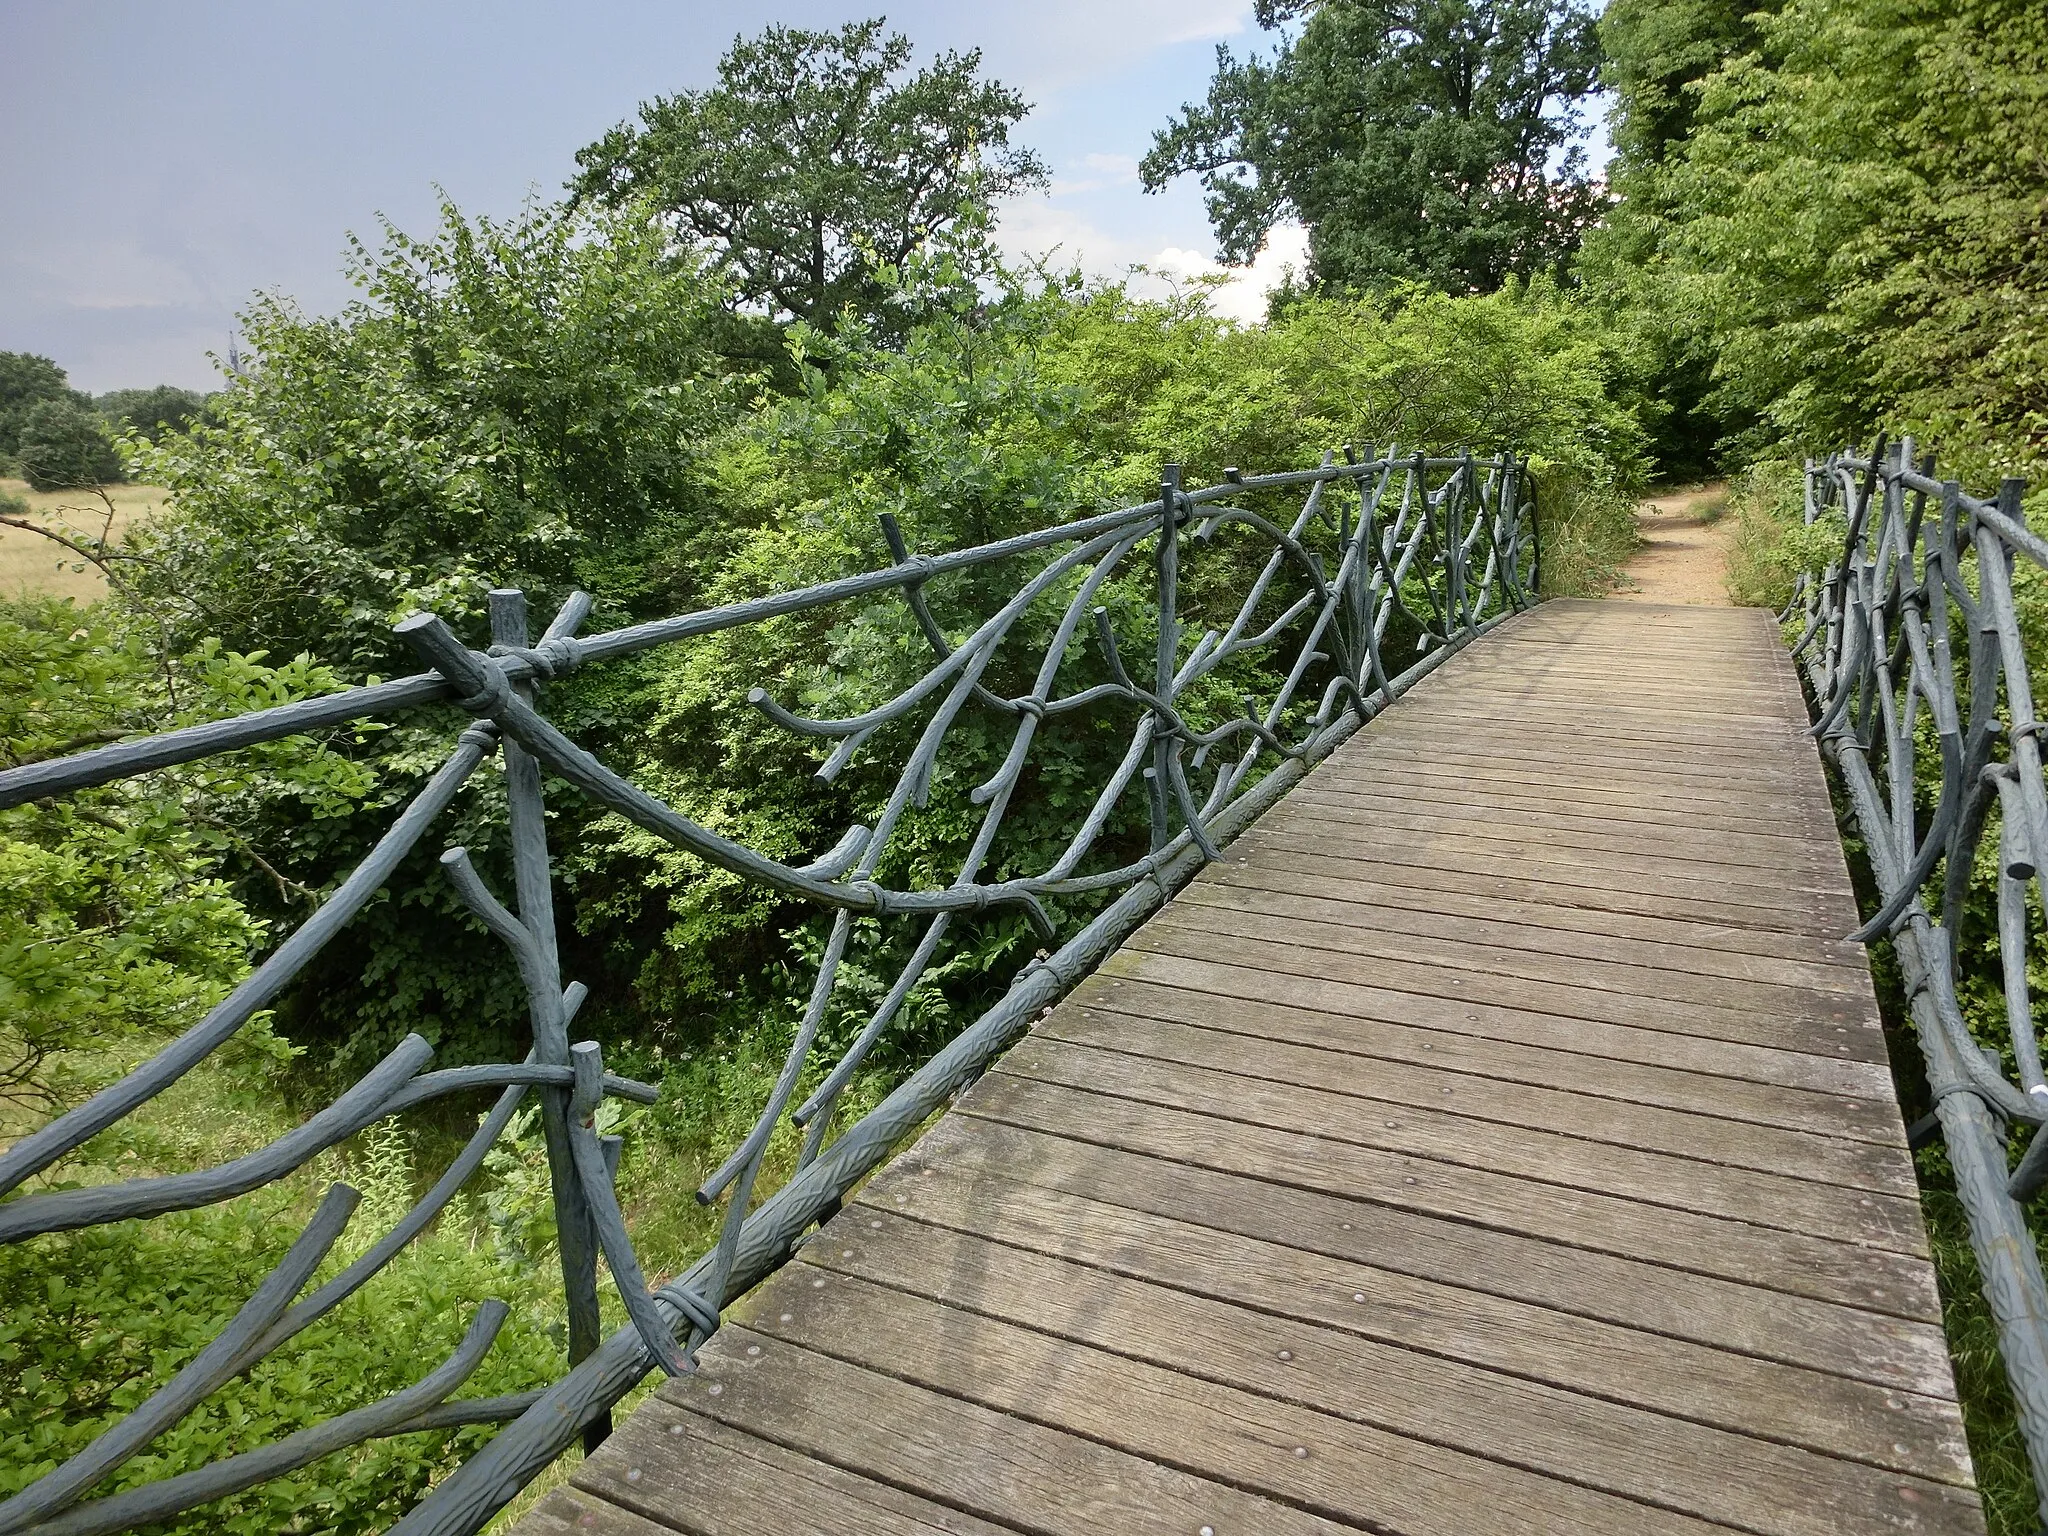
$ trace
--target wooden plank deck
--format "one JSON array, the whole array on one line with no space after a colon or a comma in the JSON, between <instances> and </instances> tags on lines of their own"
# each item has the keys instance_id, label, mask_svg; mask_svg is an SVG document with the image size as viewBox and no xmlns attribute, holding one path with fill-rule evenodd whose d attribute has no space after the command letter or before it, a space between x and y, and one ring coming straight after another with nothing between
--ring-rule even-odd
<instances>
[{"instance_id":1,"label":"wooden plank deck","mask_svg":"<svg viewBox=\"0 0 2048 1536\"><path fill-rule=\"evenodd\" d=\"M879 1175L703 1349L698 1375L667 1384L527 1519L522 1531L781 1536L1401 1533L1405 1534L1982 1532L1907 1150L1855 923L1850 886L1795 679L1764 613L1554 602L1458 655L1322 766L1017 1046L923 1141Z\"/></svg>"}]
</instances>

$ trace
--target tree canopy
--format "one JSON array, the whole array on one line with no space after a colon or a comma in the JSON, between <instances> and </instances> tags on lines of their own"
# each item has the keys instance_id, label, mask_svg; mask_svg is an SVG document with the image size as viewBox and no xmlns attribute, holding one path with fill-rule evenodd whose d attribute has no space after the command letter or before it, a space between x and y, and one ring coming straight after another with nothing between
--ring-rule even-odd
<instances>
[{"instance_id":1,"label":"tree canopy","mask_svg":"<svg viewBox=\"0 0 2048 1536\"><path fill-rule=\"evenodd\" d=\"M946 53L911 74L911 42L875 18L825 32L778 26L736 41L720 62L718 85L644 103L637 123L624 123L577 154L581 172L570 184L573 197L615 207L639 198L653 205L686 243L708 247L731 272L739 298L785 316L826 324L846 306L873 315L886 297L871 269L898 265L973 206L1045 182L1046 168L1033 152L1009 145L1009 130L1029 111L1020 94L980 75L980 52Z\"/></svg>"},{"instance_id":2,"label":"tree canopy","mask_svg":"<svg viewBox=\"0 0 2048 1536\"><path fill-rule=\"evenodd\" d=\"M2038 472L2048 461L2048 154L2048 16L2033 0L1789 0L1778 10L1626 0L1605 24L1618 94L1613 177L1624 198L1587 253L1586 282L1615 317L1654 339L1671 371L1699 374L1701 414L1744 451L1792 441L1814 451L1904 428L1989 455L1981 472Z\"/></svg>"},{"instance_id":3,"label":"tree canopy","mask_svg":"<svg viewBox=\"0 0 2048 1536\"><path fill-rule=\"evenodd\" d=\"M122 389L99 395L94 402L96 408L118 429L132 428L144 437L153 439L163 431L182 429L198 418L207 400L198 392L166 384L146 389Z\"/></svg>"},{"instance_id":4,"label":"tree canopy","mask_svg":"<svg viewBox=\"0 0 2048 1536\"><path fill-rule=\"evenodd\" d=\"M62 490L86 488L122 479L122 461L102 415L68 394L35 402L24 415L14 450L24 476L35 490Z\"/></svg>"},{"instance_id":5,"label":"tree canopy","mask_svg":"<svg viewBox=\"0 0 2048 1536\"><path fill-rule=\"evenodd\" d=\"M1311 280L1356 289L1417 280L1450 292L1490 292L1512 278L1561 270L1603 202L1585 167L1582 105L1595 87L1599 53L1592 14L1579 0L1259 0L1257 19L1269 30L1302 20L1298 36L1282 40L1272 56L1238 58L1221 45L1209 94L1159 132L1140 170L1147 189L1156 191L1181 173L1200 177L1223 261L1250 262L1275 222L1296 218L1309 229Z\"/></svg>"},{"instance_id":6,"label":"tree canopy","mask_svg":"<svg viewBox=\"0 0 2048 1536\"><path fill-rule=\"evenodd\" d=\"M25 352L0 352L0 458L12 458L17 450L22 429L31 410L46 401L67 401L86 404L85 398L69 387L66 371L50 358Z\"/></svg>"}]
</instances>

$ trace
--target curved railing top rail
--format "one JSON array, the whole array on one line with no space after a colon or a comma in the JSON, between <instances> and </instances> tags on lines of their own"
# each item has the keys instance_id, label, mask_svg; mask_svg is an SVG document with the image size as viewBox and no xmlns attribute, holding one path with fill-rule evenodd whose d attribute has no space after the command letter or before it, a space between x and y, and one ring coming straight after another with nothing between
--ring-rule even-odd
<instances>
[{"instance_id":1,"label":"curved railing top rail","mask_svg":"<svg viewBox=\"0 0 2048 1536\"><path fill-rule=\"evenodd\" d=\"M471 651L436 617L416 614L396 630L431 669L414 676L0 772L0 809L359 719L448 702L472 716L439 767L350 874L209 1014L123 1078L0 1152L0 1243L213 1204L289 1175L368 1126L436 1097L496 1089L496 1103L426 1196L350 1264L300 1298L350 1220L355 1192L333 1185L296 1243L221 1333L124 1419L0 1506L0 1536L29 1531L83 1536L167 1518L378 1435L511 1421L403 1523L407 1531L472 1532L581 1431L594 1444L615 1401L654 1365L681 1372L730 1299L756 1281L901 1139L1310 765L1448 653L1535 598L1539 560L1532 484L1513 457L1374 456L1187 489L1169 465L1156 500L960 551L918 556L885 517L891 564L825 583L581 638L590 599L574 595L535 642L520 592L492 593L490 650ZM715 1247L684 1275L650 1289L613 1191L619 1147L593 1123L604 1096L652 1101L656 1089L606 1072L594 1042L570 1043L584 988L561 977L542 793L544 772L678 848L831 916L803 1019L759 1119L698 1195L728 1203ZM100 1131L141 1110L272 1004L426 838L473 773L495 752L504 755L516 899L501 903L459 847L442 853L441 869L465 907L503 943L524 987L534 1048L524 1061L436 1071L427 1042L411 1036L344 1094L273 1145L219 1167L75 1188L27 1189ZM894 724L913 742L875 813L808 864L793 864L719 835L575 744L540 709L542 686L582 664L895 591L932 651L932 665L879 706L840 720L804 719L759 687L748 701L800 741L833 743L819 773L829 780ZM570 1372L546 1390L484 1400L453 1397L489 1350L507 1309L484 1300L449 1358L408 1389L280 1440L159 1481L87 1498L193 1407L351 1297L440 1214L478 1170L530 1091L540 1097L568 1319ZM829 1138L840 1097L940 955L952 925L992 910L1020 912L1046 946L991 1008L856 1124ZM983 872L1040 734L1119 709L1131 717L1125 746L1057 856L1033 873L991 880ZM969 798L980 814L951 881L900 888L881 879L892 836L929 794L953 724L975 712L1009 722L1009 750ZM812 1061L820 1026L838 995L853 917L909 920L899 972L847 1049L829 1066ZM1228 539L1251 541L1234 614L1190 641L1180 625L1180 568ZM947 634L928 607L926 586L945 577L1035 555L1043 559L964 639ZM1118 579L1149 600L1148 666L1128 663L1102 595ZM795 1177L765 1202L754 1195L772 1133L787 1118L804 1131ZM601 1339L596 1259L607 1261L630 1324ZM1110 903L1061 942L1061 902L1093 895ZM1291 487L1307 494L1284 524L1255 510ZM1239 714L1215 712L1223 676L1250 688ZM1057 617L1045 642L1019 624L1031 612ZM1418 661L1390 673L1385 650L1396 643ZM1029 675L1028 687L1005 694L990 679ZM1136 795L1143 836L1122 809Z\"/></svg>"},{"instance_id":2,"label":"curved railing top rail","mask_svg":"<svg viewBox=\"0 0 2048 1536\"><path fill-rule=\"evenodd\" d=\"M1854 937L1893 942L1944 1141L1997 1328L2044 1523L2048 1523L2048 1294L2024 1207L2048 1182L2048 1098L2027 965L2041 923L2027 896L2048 897L2048 797L2030 667L2029 639L2015 591L2024 565L2048 573L2048 542L2025 525L2022 480L2006 479L1992 496L1971 495L1955 480L1939 479L1909 439L1862 457L1844 453L1806 465L1804 522L1841 517L1839 553L1800 579L1792 608L1804 621L1795 647L1819 704L1815 733L1839 770L1878 890L1878 910ZM2002 1000L2002 1018L1974 1016L1964 1002L1973 969ZM1988 885L1977 876L1979 850L1994 838L1998 857ZM2032 1133L2015 1168L2006 1145L2013 1130Z\"/></svg>"},{"instance_id":3,"label":"curved railing top rail","mask_svg":"<svg viewBox=\"0 0 2048 1536\"><path fill-rule=\"evenodd\" d=\"M461 689L439 672L431 670L222 720L182 728L0 772L0 809L55 793L64 793L290 736L455 699ZM798 589L621 628L574 641L546 658L521 654L505 657L500 664L509 682L527 683L553 676L556 669L618 657L744 625L904 587L1023 554L1156 520L1162 503L1156 500L943 555L914 555L896 565ZM1469 462L1488 469L1503 461L1420 457L1398 461L1372 460L1236 479L1180 493L1185 506L1198 506L1250 492L1368 478L1395 468L1426 473L1460 469Z\"/></svg>"}]
</instances>

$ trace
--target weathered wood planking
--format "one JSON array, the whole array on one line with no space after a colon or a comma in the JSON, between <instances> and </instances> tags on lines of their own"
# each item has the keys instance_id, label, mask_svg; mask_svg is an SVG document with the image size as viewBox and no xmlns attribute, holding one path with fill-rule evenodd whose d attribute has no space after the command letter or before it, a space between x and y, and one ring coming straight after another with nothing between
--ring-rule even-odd
<instances>
[{"instance_id":1,"label":"weathered wood planking","mask_svg":"<svg viewBox=\"0 0 2048 1536\"><path fill-rule=\"evenodd\" d=\"M1451 1536L1742 1531L1778 1536L1982 1532L1915 1190L1855 921L1854 903L1800 695L1766 616L1754 611L1555 603L1512 623L1446 665L1323 766L1155 919L731 1316L690 1377L665 1385L521 1527L531 1536L1073 1533L1263 1536L1355 1531Z\"/></svg>"}]
</instances>

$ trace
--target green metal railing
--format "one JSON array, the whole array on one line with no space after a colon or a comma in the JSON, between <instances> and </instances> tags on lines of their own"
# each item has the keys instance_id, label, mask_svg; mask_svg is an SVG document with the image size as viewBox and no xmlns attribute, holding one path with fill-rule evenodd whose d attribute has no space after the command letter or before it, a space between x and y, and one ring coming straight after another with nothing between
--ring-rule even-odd
<instances>
[{"instance_id":1,"label":"green metal railing","mask_svg":"<svg viewBox=\"0 0 2048 1536\"><path fill-rule=\"evenodd\" d=\"M612 1406L653 1368L682 1372L729 1302L772 1270L860 1178L1314 763L1446 655L1535 598L1538 559L1532 483L1515 459L1373 455L1295 472L1244 476L1190 491L1169 465L1155 500L962 551L917 555L885 518L888 564L823 584L583 638L590 599L574 595L535 642L520 592L493 593L489 650L472 651L437 617L416 614L397 628L428 668L418 675L1 772L0 808L110 782L301 733L441 703L467 715L439 769L346 879L208 1016L121 1080L0 1153L0 1243L209 1205L283 1178L364 1128L434 1099L495 1089L496 1103L427 1194L351 1265L301 1296L351 1218L356 1192L336 1183L290 1251L221 1333L108 1432L0 1505L0 1535L86 1536L165 1519L368 1439L469 1423L506 1426L400 1524L401 1532L472 1533L577 1437L601 1438ZM828 936L796 1037L758 1120L698 1195L727 1205L715 1246L683 1275L650 1289L613 1190L620 1147L593 1125L605 1095L652 1101L656 1089L606 1072L596 1043L571 1043L584 987L561 976L543 795L546 776L715 867L831 915ZM69 1152L151 1102L271 1005L431 834L466 780L501 753L509 799L515 889L509 903L490 890L458 846L440 864L463 904L502 942L524 985L533 1049L521 1062L433 1071L428 1042L411 1035L348 1091L275 1144L221 1167L80 1188L48 1188ZM793 865L716 833L579 748L543 712L547 683L580 667L789 615L847 613L882 596L902 602L933 654L930 666L876 708L842 719L806 719L776 699L771 678L748 701L804 744L831 744L817 772L829 779L895 733L911 743L872 825L854 825L814 862ZM490 1348L507 1308L480 1297L460 1346L407 1390L272 1443L160 1481L89 1497L163 1430L358 1291L468 1185L528 1094L542 1109L568 1321L568 1372L546 1390L483 1400L456 1395ZM1022 913L1045 946L1001 997L863 1118L829 1138L840 1097L961 924L989 911ZM1036 746L1056 731L1107 715L1128 721L1127 747L1050 863L1032 874L992 879L985 869ZM927 799L954 726L968 718L1009 734L1000 768L972 792L976 830L952 879L932 886L889 886L878 873L907 816ZM911 925L909 956L846 1050L828 1066L814 1061L820 1026L840 993L851 926L860 917ZM927 595L958 575L1021 572L1009 595L961 638L940 626ZM1182 631L1181 577L1209 559L1245 578L1229 621L1193 637ZM1135 664L1099 597L1112 578L1149 586L1148 667ZM771 1136L787 1119L804 1130L795 1176L766 1200L756 1190ZM607 1339L599 1326L600 1255L631 1321ZM1222 678L1264 680L1236 713L1213 712ZM1071 897L1108 904L1064 937L1054 912ZM1128 847L1110 829L1132 795L1150 832ZM1000 675L1031 677L1021 692L990 686ZM1284 522L1259 511L1287 496Z\"/></svg>"}]
</instances>

